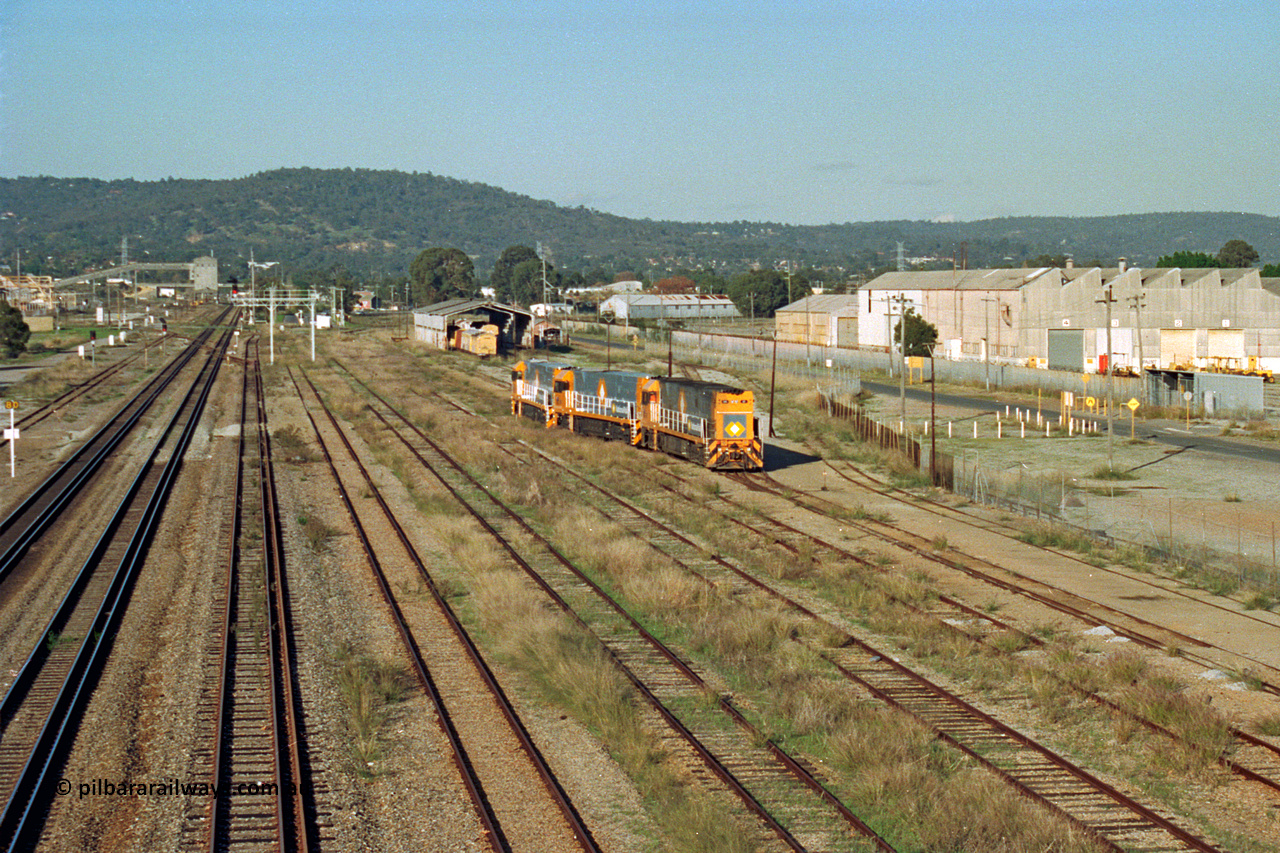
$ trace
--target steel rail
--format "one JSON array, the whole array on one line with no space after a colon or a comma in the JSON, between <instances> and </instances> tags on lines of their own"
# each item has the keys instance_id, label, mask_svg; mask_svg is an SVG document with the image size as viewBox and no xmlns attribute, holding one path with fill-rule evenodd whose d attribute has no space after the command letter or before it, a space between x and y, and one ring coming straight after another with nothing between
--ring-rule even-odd
<instances>
[{"instance_id":1,"label":"steel rail","mask_svg":"<svg viewBox=\"0 0 1280 853\"><path fill-rule=\"evenodd\" d=\"M1045 671L1046 675L1099 705L1177 743L1185 744L1185 738L1169 728L1128 709L1118 703L1052 672ZM765 515L763 520L876 574L886 574L885 570L859 555L803 531L785 522ZM940 593L936 599L973 619L985 621L1001 629L1015 634L1024 640L1038 646L1044 646L1043 639ZM1217 762L1226 769L1246 779L1280 792L1280 778L1271 777L1242 763L1225 752L1216 757ZM1280 748L1234 726L1227 725L1229 733L1245 745L1257 748L1268 753L1274 758L1280 758ZM911 610L939 621L943 627L985 644L985 638L972 636L958 627L937 618L911 603L890 595L890 599ZM720 512L720 517L751 531L751 526L729 514ZM720 493L716 499L744 510L748 509L735 500ZM774 535L774 542L794 553L799 550ZM683 498L677 490L659 482L660 487ZM664 469L663 474L684 482L683 478Z\"/></svg>"},{"instance_id":2,"label":"steel rail","mask_svg":"<svg viewBox=\"0 0 1280 853\"><path fill-rule=\"evenodd\" d=\"M76 575L41 637L58 634L94 575L94 563L110 542L111 535L123 520L125 508L142 485L153 459L176 422L176 414L146 462L142 464L118 510L109 521L90 558ZM44 642L36 645L18 670L0 702L0 731L8 725L50 651ZM60 500L42 512L42 529L47 527L56 515L53 508L62 509L73 495L68 494L65 500ZM171 383L197 350L191 350L180 366L166 380L165 385L154 390L152 400ZM116 434L110 446L114 447L129 429L125 428ZM81 471L76 480L82 485L89 475ZM184 406L196 386L194 382L183 401ZM180 404L178 414L183 410Z\"/></svg>"},{"instance_id":3,"label":"steel rail","mask_svg":"<svg viewBox=\"0 0 1280 853\"><path fill-rule=\"evenodd\" d=\"M908 493L892 485L880 483L864 472L852 469L870 483L862 482L849 476L848 472L827 464L833 471L855 486L935 515L951 519L990 533L1025 544L1021 539L1009 532L1017 529L998 522L987 522L955 508L929 500L920 501L899 496ZM1060 557L1088 567L1090 571L1100 571L1153 587L1163 593L1188 599L1215 608L1229 611L1235 616L1244 618L1269 627L1274 627L1273 623L1248 613L1221 607L1210 601L1189 595L1182 591L1157 584L1128 572L1118 572L1112 568L1094 566L1075 554L1061 549L1036 546ZM1212 644L1202 640L1123 612L1099 602L1089 601L1090 605L1107 612L1166 633L1189 645L1201 648L1213 648ZM1134 632L1130 632L1108 621L1107 626L1150 648L1162 648L1159 640ZM981 557L966 554L966 558L1008 573L1017 578L1052 587L1040 581L1035 581ZM1262 680L1261 690L1280 697L1280 684ZM1211 668L1216 664L1190 651L1187 656ZM974 575L972 567L947 565L982 579L983 575ZM822 501L810 495L809 499Z\"/></svg>"},{"instance_id":4,"label":"steel rail","mask_svg":"<svg viewBox=\"0 0 1280 853\"><path fill-rule=\"evenodd\" d=\"M781 592L717 554L712 553L624 498L611 493L569 469L565 469L571 475L619 506L623 507L675 539L704 554L712 561L749 584L813 620L842 639L842 647L855 646L864 650L870 660L883 661L886 666L934 696L937 701L948 704L1006 738L1018 743L1042 756L1047 762L1142 818L1146 822L1192 850L1202 853L1217 853L1216 849L1178 825L1131 798L1059 755L975 707L850 634L845 629ZM976 751L964 745L938 725L895 699L893 703L949 742L953 741L964 751L1029 797L1042 803L1117 851L1121 848L1087 823L1037 792ZM816 650L832 663L840 672L863 686L867 683L824 651ZM708 585L714 585L712 581L683 563L675 554L664 552ZM888 696L890 692L877 687L878 694ZM536 451L545 458L551 455Z\"/></svg>"},{"instance_id":5,"label":"steel rail","mask_svg":"<svg viewBox=\"0 0 1280 853\"><path fill-rule=\"evenodd\" d=\"M273 534L266 543L268 598L271 603L269 616L272 658L280 663L281 670L273 700L277 706L273 735L276 740L276 775L280 793L289 792L289 797L278 796L277 803L285 820L292 816L292 850L302 853L317 845L314 795L302 746L304 742L301 704L296 692L294 631L289 603L283 532L276 489L266 408L259 371L257 401L261 504L265 529ZM288 767L283 767L278 760L282 747L287 755Z\"/></svg>"},{"instance_id":6,"label":"steel rail","mask_svg":"<svg viewBox=\"0 0 1280 853\"><path fill-rule=\"evenodd\" d=\"M85 485L200 349L203 344L201 340L186 348L158 373L127 403L86 441L0 522L0 536L9 540L0 559L0 581L8 577L26 552ZM212 336L212 326L202 332L202 340ZM225 311L214 323L220 322L226 315ZM10 534L16 528L16 535Z\"/></svg>"},{"instance_id":7,"label":"steel rail","mask_svg":"<svg viewBox=\"0 0 1280 853\"><path fill-rule=\"evenodd\" d=\"M370 394L380 402L447 464L497 507L526 534L541 545L558 563L627 624L649 646L701 691L754 740L759 743L794 777L840 814L841 818L879 850L891 852L894 848L846 806L806 768L765 735L730 702L714 690L683 659L646 629L611 596L570 561L522 518L464 469L420 429L369 386L350 374ZM671 714L653 692L565 599L511 544L508 540L471 501L462 496L380 411L373 407L372 412L458 500L533 582L547 594L561 611L598 642L636 689L652 703L668 723L684 734L715 775L739 795L750 799L749 809L772 825L777 823L718 758L711 754L685 725ZM793 838L788 831L785 838Z\"/></svg>"},{"instance_id":8,"label":"steel rail","mask_svg":"<svg viewBox=\"0 0 1280 853\"><path fill-rule=\"evenodd\" d=\"M160 517L219 371L221 356L232 338L228 330L202 369L202 374L192 386L143 467L90 561L101 559L133 499L150 477L152 465L175 427L183 423L171 455L159 475L112 578L111 585L99 608L49 713L0 817L0 838L7 838L7 849L12 853L33 848L44 824L43 812L54 795L50 779L70 753L78 725L103 668L126 608L131 590L159 524Z\"/></svg>"},{"instance_id":9,"label":"steel rail","mask_svg":"<svg viewBox=\"0 0 1280 853\"><path fill-rule=\"evenodd\" d=\"M431 702L442 730L450 745L451 757L491 848L501 851L512 850L482 783L472 763L467 749L421 652L420 647L392 591L374 547L337 472L336 464L296 380L289 372L339 493L341 499L363 548L375 582L392 618L393 626L410 661L418 681ZM435 592L435 584L428 578L428 585Z\"/></svg>"},{"instance_id":10,"label":"steel rail","mask_svg":"<svg viewBox=\"0 0 1280 853\"><path fill-rule=\"evenodd\" d=\"M599 851L596 841L552 771L479 650L452 608L439 592L421 558L350 443L312 381L304 372L303 376L358 469L375 500L379 505L386 519L420 574L429 584L435 599L454 633L498 702L499 708L519 742L522 750L536 769L543 785L584 850Z\"/></svg>"}]
</instances>

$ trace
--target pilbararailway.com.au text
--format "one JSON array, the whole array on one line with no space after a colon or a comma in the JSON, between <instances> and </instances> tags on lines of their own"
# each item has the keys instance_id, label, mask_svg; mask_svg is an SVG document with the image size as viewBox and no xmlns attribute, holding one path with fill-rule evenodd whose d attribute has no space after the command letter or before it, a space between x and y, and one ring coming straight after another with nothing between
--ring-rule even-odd
<instances>
[{"instance_id":1,"label":"pilbararailway.com.au text","mask_svg":"<svg viewBox=\"0 0 1280 853\"><path fill-rule=\"evenodd\" d=\"M275 796L283 791L280 786L272 782L251 782L225 783L215 786L206 782L184 782L175 778L161 781L145 782L131 782L102 779L74 783L66 779L59 779L56 786L58 796L75 796L79 799L91 797L123 797L146 798L175 797L198 797ZM284 794L294 794L294 786L290 784L285 786Z\"/></svg>"}]
</instances>

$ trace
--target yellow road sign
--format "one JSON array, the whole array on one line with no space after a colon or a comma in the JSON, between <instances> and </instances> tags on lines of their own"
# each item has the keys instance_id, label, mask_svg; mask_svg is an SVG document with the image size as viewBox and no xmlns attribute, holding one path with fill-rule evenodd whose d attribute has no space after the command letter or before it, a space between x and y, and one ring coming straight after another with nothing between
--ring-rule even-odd
<instances>
[{"instance_id":1,"label":"yellow road sign","mask_svg":"<svg viewBox=\"0 0 1280 853\"><path fill-rule=\"evenodd\" d=\"M1131 411L1135 411L1140 405L1139 401L1135 398L1131 398L1126 404L1126 405Z\"/></svg>"}]
</instances>

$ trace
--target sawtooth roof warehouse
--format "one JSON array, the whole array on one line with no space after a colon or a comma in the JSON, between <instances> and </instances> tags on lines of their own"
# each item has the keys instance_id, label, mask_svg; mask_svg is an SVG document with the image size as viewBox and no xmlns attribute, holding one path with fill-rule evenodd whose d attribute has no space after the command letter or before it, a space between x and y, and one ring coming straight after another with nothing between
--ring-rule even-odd
<instances>
[{"instance_id":1,"label":"sawtooth roof warehouse","mask_svg":"<svg viewBox=\"0 0 1280 853\"><path fill-rule=\"evenodd\" d=\"M848 296L813 296L778 310L778 340L841 346L887 349L902 308L913 310L938 328L938 355L951 359L1014 364L1080 372L1104 371L1109 290L1112 359L1116 368L1254 369L1280 371L1280 279L1261 279L1258 269L1104 268L1097 267L899 272L884 274Z\"/></svg>"}]
</instances>

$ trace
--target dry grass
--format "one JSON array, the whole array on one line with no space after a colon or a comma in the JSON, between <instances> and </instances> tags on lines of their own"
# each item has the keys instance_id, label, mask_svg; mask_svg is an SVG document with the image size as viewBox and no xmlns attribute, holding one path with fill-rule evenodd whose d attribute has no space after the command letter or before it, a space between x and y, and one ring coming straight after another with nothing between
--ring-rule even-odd
<instances>
[{"instance_id":1,"label":"dry grass","mask_svg":"<svg viewBox=\"0 0 1280 853\"><path fill-rule=\"evenodd\" d=\"M22 399L40 403L50 400L65 392L72 386L83 382L97 370L90 362L69 358L47 368L32 372L11 386L8 393L11 398Z\"/></svg>"},{"instance_id":2,"label":"dry grass","mask_svg":"<svg viewBox=\"0 0 1280 853\"><path fill-rule=\"evenodd\" d=\"M1263 717L1254 721L1252 727L1254 732L1262 736L1269 737L1280 737L1280 714L1274 714L1272 715Z\"/></svg>"},{"instance_id":3,"label":"dry grass","mask_svg":"<svg viewBox=\"0 0 1280 853\"><path fill-rule=\"evenodd\" d=\"M472 593L484 628L496 639L501 655L527 675L548 699L571 713L599 737L650 804L650 814L664 831L671 850L690 853L745 852L754 849L745 830L726 818L724 808L697 785L663 748L660 734L649 729L635 701L631 685L597 644L576 632L565 617L542 603L528 588L524 579L512 572L489 572L476 578Z\"/></svg>"},{"instance_id":4,"label":"dry grass","mask_svg":"<svg viewBox=\"0 0 1280 853\"><path fill-rule=\"evenodd\" d=\"M624 594L627 606L668 628L761 707L768 709L765 726L798 738L822 760L832 759L855 810L881 815L900 849L993 850L1084 850L1090 845L939 745L929 733L897 714L860 702L848 685L830 680L829 671L792 641L806 630L796 618L764 600L737 600L676 568L598 512L575 505L574 489L521 470L475 441L475 428L458 429L458 418L423 404L413 415L437 424L433 436L467 449L469 462L506 497L539 513L567 494L565 505L544 516L559 547L580 566L599 573ZM666 760L652 738L631 747L635 707L627 685L600 671L609 667L595 647L575 635L560 615L544 606L530 608L516 581L496 581L502 574L478 559L468 579L479 614L509 659L519 665L542 690L597 731L648 796L663 803L668 816L659 820L683 849L725 849L726 844L707 843L682 823L718 826L717 814L671 817L686 788L649 781ZM1015 635L993 637L990 651L976 652L971 642L922 619L905 617L889 597L927 606L934 593L926 578L864 579L864 572L823 564L809 553L778 570L778 553L723 534L724 524L672 497L644 497L723 550L776 575L805 574L820 578L827 596L876 623L887 622L915 653L939 662L954 661L975 689L1011 687L1012 673L1033 672L1020 683L1045 719L1069 721L1081 714L1079 699L1056 680L1007 659L1026 642ZM630 496L650 492L644 472L658 464L680 464L615 443L605 443L507 418L502 424ZM1065 634L1047 651L1050 666L1096 688L1122 678L1126 668L1120 661L1108 663L1111 674L1082 656L1075 639ZM821 437L846 455L855 452L840 441ZM715 485L700 482L695 490L713 494ZM813 427L830 434L830 421ZM797 398L808 389L792 388Z\"/></svg>"},{"instance_id":5,"label":"dry grass","mask_svg":"<svg viewBox=\"0 0 1280 853\"><path fill-rule=\"evenodd\" d=\"M331 539L340 535L341 531L329 525L315 516L299 516L297 520L304 540L309 548L314 552L321 552L329 549Z\"/></svg>"},{"instance_id":6,"label":"dry grass","mask_svg":"<svg viewBox=\"0 0 1280 853\"><path fill-rule=\"evenodd\" d=\"M368 779L376 774L376 765L386 754L385 728L393 706L402 699L411 682L407 672L398 664L358 653L349 646L343 646L333 655L337 668L336 679L347 713L345 723L350 741L349 745L357 774Z\"/></svg>"},{"instance_id":7,"label":"dry grass","mask_svg":"<svg viewBox=\"0 0 1280 853\"><path fill-rule=\"evenodd\" d=\"M298 427L292 425L285 427L278 427L272 433L272 452L273 458L278 458L283 461L297 463L318 461L321 457L319 452Z\"/></svg>"}]
</instances>

